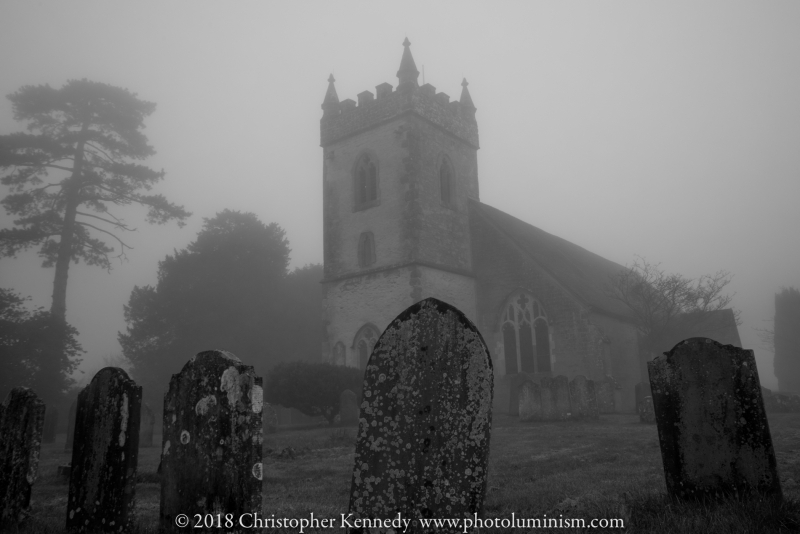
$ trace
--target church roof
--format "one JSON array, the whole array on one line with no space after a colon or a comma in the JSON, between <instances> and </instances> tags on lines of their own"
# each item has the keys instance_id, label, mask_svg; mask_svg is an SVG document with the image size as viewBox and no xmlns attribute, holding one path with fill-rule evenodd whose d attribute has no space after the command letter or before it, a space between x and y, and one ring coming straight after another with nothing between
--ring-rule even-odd
<instances>
[{"instance_id":1,"label":"church roof","mask_svg":"<svg viewBox=\"0 0 800 534\"><path fill-rule=\"evenodd\" d=\"M593 310L625 320L630 320L628 308L620 302L606 296L605 289L613 277L626 268L557 236L551 234L486 204L470 199L470 210L472 214L501 234L564 287Z\"/></svg>"}]
</instances>

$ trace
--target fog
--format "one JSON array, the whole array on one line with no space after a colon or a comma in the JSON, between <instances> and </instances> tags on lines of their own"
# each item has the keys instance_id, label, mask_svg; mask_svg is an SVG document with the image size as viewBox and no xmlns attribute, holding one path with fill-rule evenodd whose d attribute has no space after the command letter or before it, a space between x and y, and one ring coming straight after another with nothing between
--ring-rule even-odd
<instances>
[{"instance_id":1,"label":"fog","mask_svg":"<svg viewBox=\"0 0 800 534\"><path fill-rule=\"evenodd\" d=\"M776 388L771 355L754 329L771 327L775 294L783 287L800 287L800 8L798 2L542 3L404 2L400 4L356 2L154 2L120 3L72 2L4 2L0 7L0 94L7 95L24 85L48 84L57 88L70 79L85 78L129 89L158 106L144 130L158 154L144 163L168 174L156 190L194 213L186 227L146 225L142 208L123 211L124 219L139 230L124 237L134 249L109 272L82 264L70 266L66 319L78 329L86 352L83 369L96 369L104 356L121 353L115 334L126 329L122 309L135 285L155 284L158 261L194 240L204 220L227 208L255 213L264 222L277 222L285 229L292 248L292 267L322 262L322 152L319 146L320 107L331 72L341 100L386 82L395 85L405 36L426 82L457 100L465 77L476 107L481 146L478 156L480 200L624 266L639 255L669 271L695 277L722 269L732 272L733 306L741 311L743 347L755 350L762 384ZM33 297L33 304L49 308L53 276L33 250L0 262L0 285ZM0 135L23 130L12 118L10 101L0 99ZM0 226L10 228L13 219L2 213Z\"/></svg>"}]
</instances>

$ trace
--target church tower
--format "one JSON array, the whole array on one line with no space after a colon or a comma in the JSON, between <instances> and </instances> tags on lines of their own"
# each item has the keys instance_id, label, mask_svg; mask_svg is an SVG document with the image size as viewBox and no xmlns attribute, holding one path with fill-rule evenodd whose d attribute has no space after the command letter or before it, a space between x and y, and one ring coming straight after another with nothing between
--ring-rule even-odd
<instances>
[{"instance_id":1,"label":"church tower","mask_svg":"<svg viewBox=\"0 0 800 534\"><path fill-rule=\"evenodd\" d=\"M348 99L339 102L332 75L322 104L321 141L323 152L324 287L323 316L326 338L323 348L323 361L363 368L378 337L393 319L407 307L427 297L435 297L454 305L476 323L477 300L468 214L468 199L479 200L477 164L478 132L474 106L464 79L460 102L450 102L449 96L429 84L419 86L417 69L406 38L395 90L389 83L379 84L374 94L370 90L358 94L358 103Z\"/></svg>"}]
</instances>

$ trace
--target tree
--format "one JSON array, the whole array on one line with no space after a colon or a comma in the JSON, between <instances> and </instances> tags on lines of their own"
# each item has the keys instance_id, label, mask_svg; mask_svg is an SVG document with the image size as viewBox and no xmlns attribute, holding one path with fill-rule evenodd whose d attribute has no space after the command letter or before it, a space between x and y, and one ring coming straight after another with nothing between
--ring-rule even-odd
<instances>
[{"instance_id":1,"label":"tree","mask_svg":"<svg viewBox=\"0 0 800 534\"><path fill-rule=\"evenodd\" d=\"M340 409L340 394L350 388L359 398L363 379L363 370L351 367L339 366L328 363L315 363L298 361L279 364L270 371L265 381L264 390L265 401L296 409L308 416L324 416L331 425Z\"/></svg>"},{"instance_id":2,"label":"tree","mask_svg":"<svg viewBox=\"0 0 800 534\"><path fill-rule=\"evenodd\" d=\"M30 298L25 298L8 289L0 288L0 394L4 400L8 391L17 386L31 387L48 404L57 404L75 382L69 376L76 368L80 362L79 356L83 351L77 340L77 331L68 324L64 330L53 329L53 323L49 313L41 308L31 311L26 308L25 303ZM48 349L54 341L66 349L56 358L49 357Z\"/></svg>"},{"instance_id":3,"label":"tree","mask_svg":"<svg viewBox=\"0 0 800 534\"><path fill-rule=\"evenodd\" d=\"M713 318L713 312L725 309L731 304L732 296L722 293L732 278L731 274L722 270L712 275L704 275L696 279L691 279L678 274L669 274L660 269L658 264L653 264L640 257L633 264L612 278L606 290L607 296L624 304L639 333L640 353L648 357L670 349L677 341L702 334L709 335L714 329L722 327ZM740 324L738 311L733 310L735 324Z\"/></svg>"},{"instance_id":4,"label":"tree","mask_svg":"<svg viewBox=\"0 0 800 534\"><path fill-rule=\"evenodd\" d=\"M775 306L774 329L772 336L774 351L774 366L775 374L778 379L779 391L790 393L800 394L800 291L791 287L782 289L781 293L775 295Z\"/></svg>"},{"instance_id":5,"label":"tree","mask_svg":"<svg viewBox=\"0 0 800 534\"><path fill-rule=\"evenodd\" d=\"M283 230L276 223L264 224L253 214L224 210L211 219L207 219L196 240L185 249L167 257L159 263L158 282L156 286L135 287L124 310L128 333L118 335L125 356L133 365L132 373L148 393L148 401L153 407L168 382L170 374L178 371L190 357L200 351L218 348L229 350L247 362L255 362L259 366L289 358L293 349L290 339L286 338L285 287L290 250Z\"/></svg>"},{"instance_id":6,"label":"tree","mask_svg":"<svg viewBox=\"0 0 800 534\"><path fill-rule=\"evenodd\" d=\"M16 228L0 230L0 256L14 256L21 250L39 245L44 268L55 266L51 316L65 322L67 278L70 261L82 261L110 269L110 255L117 250L121 259L130 247L114 232L131 231L131 227L110 210L115 207L139 204L148 208L147 222L162 223L175 219L180 226L190 214L181 207L169 202L161 195L145 194L164 177L164 171L156 171L135 162L156 153L142 133L143 119L153 113L156 104L140 100L127 90L83 79L69 81L60 89L53 89L49 85L25 86L7 97L12 101L14 120L26 122L29 133L17 133L0 136L0 169L7 171L1 181L12 192L1 201L8 214L19 217L14 221ZM104 234L116 240L118 249L110 246L97 234Z\"/></svg>"}]
</instances>

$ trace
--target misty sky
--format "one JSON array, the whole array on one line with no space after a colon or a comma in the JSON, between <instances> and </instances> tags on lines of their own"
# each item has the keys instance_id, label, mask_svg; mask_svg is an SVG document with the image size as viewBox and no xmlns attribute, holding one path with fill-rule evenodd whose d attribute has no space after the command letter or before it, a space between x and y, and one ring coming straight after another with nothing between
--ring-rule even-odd
<instances>
[{"instance_id":1,"label":"misty sky","mask_svg":"<svg viewBox=\"0 0 800 534\"><path fill-rule=\"evenodd\" d=\"M158 154L145 163L168 174L157 190L194 213L186 227L146 225L142 208L122 214L138 231L124 237L135 249L109 273L93 266L71 265L67 299L68 321L80 330L86 369L96 369L102 357L121 353L115 334L125 328L123 309L134 285L155 284L158 261L193 241L206 218L226 208L255 213L264 222L277 222L288 232L293 267L322 262L322 201L319 121L329 73L334 73L340 100L387 82L394 86L405 36L426 82L457 99L465 76L477 111L481 148L478 154L480 200L621 264L631 264L637 254L669 271L695 277L724 269L733 273L734 306L742 311L740 334L745 348L755 349L763 385L776 387L771 354L763 346L754 328L771 327L775 293L800 281L800 2L687 2L340 2L39 2L6 0L0 4L0 96L32 83L60 87L69 79L84 78L123 87L158 105L144 130ZM33 297L33 303L49 308L53 276L33 251L0 262L0 285ZM0 135L23 129L12 119L10 101L0 98ZM9 227L13 221L2 213L0 226Z\"/></svg>"}]
</instances>

